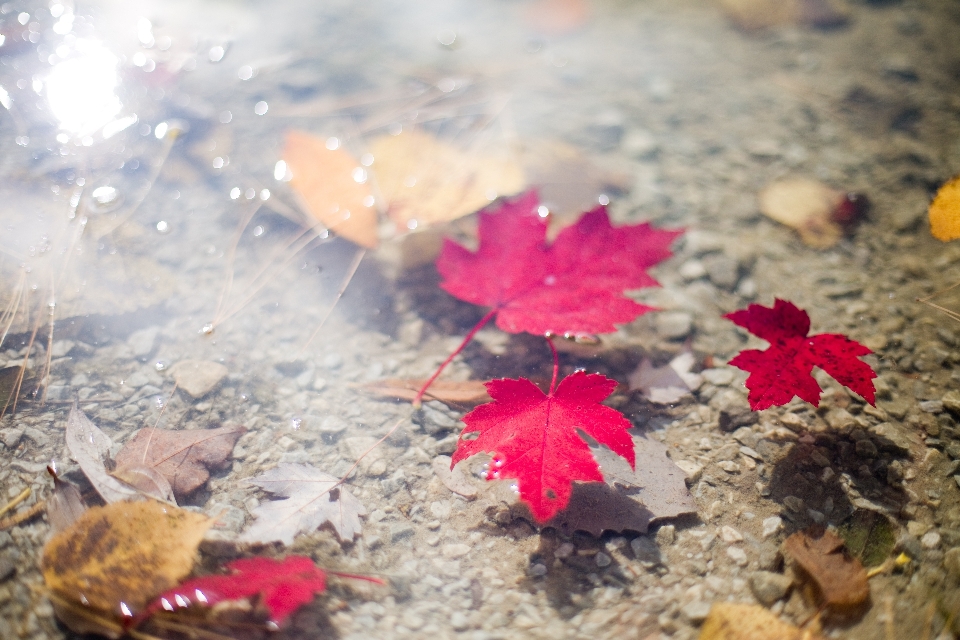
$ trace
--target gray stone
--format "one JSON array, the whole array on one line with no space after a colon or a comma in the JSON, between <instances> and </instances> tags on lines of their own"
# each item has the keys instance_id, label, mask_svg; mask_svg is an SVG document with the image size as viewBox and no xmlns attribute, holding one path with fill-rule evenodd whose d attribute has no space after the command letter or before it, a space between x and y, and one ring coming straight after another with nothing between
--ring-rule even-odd
<instances>
[{"instance_id":1,"label":"gray stone","mask_svg":"<svg viewBox=\"0 0 960 640\"><path fill-rule=\"evenodd\" d=\"M131 349L135 357L146 357L153 351L158 331L157 326L148 328L133 332L127 340L127 344Z\"/></svg>"},{"instance_id":2,"label":"gray stone","mask_svg":"<svg viewBox=\"0 0 960 640\"><path fill-rule=\"evenodd\" d=\"M210 361L190 360L183 360L172 366L170 370L179 388L195 398L199 398L205 395L218 385L228 375L228 369L222 364Z\"/></svg>"},{"instance_id":3,"label":"gray stone","mask_svg":"<svg viewBox=\"0 0 960 640\"><path fill-rule=\"evenodd\" d=\"M636 558L642 563L649 565L657 565L662 562L659 548L653 540L645 536L641 535L631 541L630 546Z\"/></svg>"},{"instance_id":4,"label":"gray stone","mask_svg":"<svg viewBox=\"0 0 960 640\"><path fill-rule=\"evenodd\" d=\"M701 374L705 381L716 386L726 386L731 384L736 376L735 372L729 368L713 368L702 371Z\"/></svg>"},{"instance_id":5,"label":"gray stone","mask_svg":"<svg viewBox=\"0 0 960 640\"><path fill-rule=\"evenodd\" d=\"M921 410L927 413L937 414L942 412L944 408L943 402L939 400L927 400L919 402L919 406Z\"/></svg>"},{"instance_id":6,"label":"gray stone","mask_svg":"<svg viewBox=\"0 0 960 640\"><path fill-rule=\"evenodd\" d=\"M422 409L415 414L414 420L422 426L425 432L431 435L441 434L447 431L456 429L458 424L458 420L446 413L445 408L441 403L434 401L423 404Z\"/></svg>"},{"instance_id":7,"label":"gray stone","mask_svg":"<svg viewBox=\"0 0 960 640\"><path fill-rule=\"evenodd\" d=\"M8 448L15 448L25 433L23 428L12 427L0 430L0 441Z\"/></svg>"},{"instance_id":8,"label":"gray stone","mask_svg":"<svg viewBox=\"0 0 960 640\"><path fill-rule=\"evenodd\" d=\"M391 542L396 543L406 538L411 537L416 533L413 527L405 523L398 523L391 526L390 533Z\"/></svg>"},{"instance_id":9,"label":"gray stone","mask_svg":"<svg viewBox=\"0 0 960 640\"><path fill-rule=\"evenodd\" d=\"M731 257L721 254L709 254L702 259L708 277L711 282L719 288L731 291L735 288L740 276L740 266L737 260Z\"/></svg>"},{"instance_id":10,"label":"gray stone","mask_svg":"<svg viewBox=\"0 0 960 640\"><path fill-rule=\"evenodd\" d=\"M857 455L861 457L870 459L875 458L878 454L878 450L872 441L866 439L857 441L855 448Z\"/></svg>"},{"instance_id":11,"label":"gray stone","mask_svg":"<svg viewBox=\"0 0 960 640\"><path fill-rule=\"evenodd\" d=\"M689 335L692 329L692 317L689 313L683 312L662 312L657 315L655 320L656 330L661 337L668 339L682 339Z\"/></svg>"},{"instance_id":12,"label":"gray stone","mask_svg":"<svg viewBox=\"0 0 960 640\"><path fill-rule=\"evenodd\" d=\"M676 529L674 525L665 525L660 527L656 533L656 541L658 545L663 546L672 545L676 540Z\"/></svg>"},{"instance_id":13,"label":"gray stone","mask_svg":"<svg viewBox=\"0 0 960 640\"><path fill-rule=\"evenodd\" d=\"M955 578L960 578L960 547L955 547L946 551L944 555L943 562L944 568Z\"/></svg>"},{"instance_id":14,"label":"gray stone","mask_svg":"<svg viewBox=\"0 0 960 640\"><path fill-rule=\"evenodd\" d=\"M47 388L47 400L51 402L66 402L71 400L71 387L66 385L52 385Z\"/></svg>"},{"instance_id":15,"label":"gray stone","mask_svg":"<svg viewBox=\"0 0 960 640\"><path fill-rule=\"evenodd\" d=\"M711 603L703 600L694 600L681 608L680 611L682 617L692 624L698 625L702 623L710 613Z\"/></svg>"},{"instance_id":16,"label":"gray stone","mask_svg":"<svg viewBox=\"0 0 960 640\"><path fill-rule=\"evenodd\" d=\"M750 576L749 583L751 591L758 601L762 604L769 607L777 601L783 598L789 590L792 583L791 579L784 575L767 571L757 571Z\"/></svg>"},{"instance_id":17,"label":"gray stone","mask_svg":"<svg viewBox=\"0 0 960 640\"><path fill-rule=\"evenodd\" d=\"M0 582L4 582L15 574L17 565L17 560L8 552L0 556Z\"/></svg>"},{"instance_id":18,"label":"gray stone","mask_svg":"<svg viewBox=\"0 0 960 640\"><path fill-rule=\"evenodd\" d=\"M710 401L710 405L719 410L719 426L721 430L731 432L743 426L752 425L759 420L757 412L752 411L746 398L739 391L728 390L716 396Z\"/></svg>"},{"instance_id":19,"label":"gray stone","mask_svg":"<svg viewBox=\"0 0 960 640\"><path fill-rule=\"evenodd\" d=\"M880 439L879 443L882 448L902 454L909 454L914 447L919 447L919 442L914 433L901 425L897 423L886 422L872 427L872 433Z\"/></svg>"}]
</instances>

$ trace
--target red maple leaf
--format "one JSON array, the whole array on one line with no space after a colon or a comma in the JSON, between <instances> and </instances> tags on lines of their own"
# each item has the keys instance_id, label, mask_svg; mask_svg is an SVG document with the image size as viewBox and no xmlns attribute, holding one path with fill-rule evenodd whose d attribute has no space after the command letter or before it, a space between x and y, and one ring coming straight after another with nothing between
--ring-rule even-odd
<instances>
[{"instance_id":1,"label":"red maple leaf","mask_svg":"<svg viewBox=\"0 0 960 640\"><path fill-rule=\"evenodd\" d=\"M499 328L510 333L528 332L536 335L574 333L604 333L616 331L615 325L629 322L652 309L623 296L623 291L659 285L645 270L671 256L670 243L684 232L656 230L646 224L618 227L611 226L605 207L600 206L586 213L573 225L562 230L551 245L547 243L547 219L538 215L538 193L531 191L493 211L480 213L478 250L474 252L446 238L436 266L443 279L441 287L457 298L474 304L493 307Z\"/></svg>"},{"instance_id":2,"label":"red maple leaf","mask_svg":"<svg viewBox=\"0 0 960 640\"><path fill-rule=\"evenodd\" d=\"M772 309L753 303L748 308L723 316L772 344L767 350L744 350L731 360L730 364L749 372L746 385L749 391L748 399L753 410L759 410L788 403L795 395L817 407L822 389L810 373L814 366L821 368L842 384L861 396L871 404L875 404L875 390L872 380L877 375L870 366L857 358L873 353L867 347L840 334L820 334L808 336L810 322L808 314L788 301L776 299Z\"/></svg>"},{"instance_id":3,"label":"red maple leaf","mask_svg":"<svg viewBox=\"0 0 960 640\"><path fill-rule=\"evenodd\" d=\"M459 299L491 308L488 314L470 331L461 345L438 369L421 390L413 403L418 404L427 387L482 326L495 316L498 328L511 333L529 332L536 335L555 334L590 334L614 332L617 324L629 322L654 308L636 302L624 296L624 291L659 285L645 270L672 255L669 246L683 231L655 230L648 223L613 228L603 205L587 212L574 224L562 230L551 244L547 242L547 218L539 214L539 201L536 191L531 191L490 211L481 212L479 218L479 247L475 252L446 238L436 265L442 278L441 287Z\"/></svg>"},{"instance_id":4,"label":"red maple leaf","mask_svg":"<svg viewBox=\"0 0 960 640\"><path fill-rule=\"evenodd\" d=\"M451 462L451 467L476 453L487 452L493 456L487 476L488 480L515 478L518 482L520 498L529 505L532 514L539 523L548 521L569 503L573 481L603 482L602 473L587 444L576 431L581 430L634 465L634 442L627 431L632 425L621 413L600 403L612 393L618 383L602 375L579 371L562 380L557 388L546 395L528 379L501 379L485 383L493 402L477 407L462 419L466 424ZM479 432L477 439L467 440L463 435Z\"/></svg>"},{"instance_id":5,"label":"red maple leaf","mask_svg":"<svg viewBox=\"0 0 960 640\"><path fill-rule=\"evenodd\" d=\"M233 600L259 595L274 622L281 624L302 605L311 601L316 593L322 593L326 586L326 573L314 565L310 558L299 556L290 556L281 561L258 557L235 560L226 565L233 573L226 575L210 575L188 580L177 587L160 595L148 608L148 614L162 609L170 611L192 605L212 606L222 601Z\"/></svg>"}]
</instances>

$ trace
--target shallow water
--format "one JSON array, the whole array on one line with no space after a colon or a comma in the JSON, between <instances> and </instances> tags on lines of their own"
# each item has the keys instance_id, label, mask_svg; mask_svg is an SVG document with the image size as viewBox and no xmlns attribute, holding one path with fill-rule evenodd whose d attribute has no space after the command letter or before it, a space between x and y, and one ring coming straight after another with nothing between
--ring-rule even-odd
<instances>
[{"instance_id":1,"label":"shallow water","mask_svg":"<svg viewBox=\"0 0 960 640\"><path fill-rule=\"evenodd\" d=\"M118 444L146 425L188 430L239 422L247 428L227 466L184 503L221 519L211 539L235 540L269 496L244 481L283 462L307 463L338 477L399 421L397 430L363 460L346 485L367 509L361 536L344 545L327 529L299 536L290 548L329 569L385 577L382 590L338 583L294 618L285 635L353 638L694 638L712 602L752 602L783 566L776 549L786 536L816 522L843 528L865 512L882 514L907 562L872 577L870 606L846 619L822 621L828 637L950 637L960 609L960 503L955 378L957 323L914 299L960 281L960 250L931 238L924 213L932 193L960 170L959 9L951 2L849 2L847 25L826 29L791 21L758 31L739 30L716 4L697 2L590 2L588 15L564 34L539 27L533 2L211 3L3 4L0 56L0 303L11 310L0 366L29 365L19 400L0 420L0 490L11 498L32 487L25 509L51 492L44 466L54 459L65 477L87 487L64 445L65 418L73 401ZM295 128L336 140L359 157L376 137L400 128L517 154L561 223L598 202L609 202L613 220L687 229L672 258L652 270L663 288L643 290L640 299L674 313L645 315L591 349L569 347L560 356L564 374L582 366L624 382L645 355L661 365L689 345L708 381L674 405L657 405L630 391L610 399L641 432L668 445L674 461L685 461L697 515L655 522L648 531L609 531L599 536L535 526L518 511L510 487L477 483L474 501L455 495L437 476L432 461L453 451L464 409L430 402L424 412L364 393L359 383L428 376L485 312L441 292L429 249L439 234L469 237L472 218L410 237L384 221L380 247L366 252L309 221L280 167L285 131ZM749 342L722 314L778 297L808 310L814 333L841 332L870 346L880 379L877 410L824 377L820 409L798 402L759 413L734 432L720 429L723 411L743 400L745 373L724 364ZM817 250L759 212L757 193L776 179L798 175L870 197L871 216L832 248ZM39 554L50 527L41 517L0 532L0 637L67 638L40 590ZM540 339L488 327L443 374L458 380L525 376L549 381L551 356ZM222 363L229 374L199 399L175 388L170 368L187 358ZM815 610L796 588L767 606L792 625L807 622ZM543 169L561 143L579 155L560 172Z\"/></svg>"}]
</instances>

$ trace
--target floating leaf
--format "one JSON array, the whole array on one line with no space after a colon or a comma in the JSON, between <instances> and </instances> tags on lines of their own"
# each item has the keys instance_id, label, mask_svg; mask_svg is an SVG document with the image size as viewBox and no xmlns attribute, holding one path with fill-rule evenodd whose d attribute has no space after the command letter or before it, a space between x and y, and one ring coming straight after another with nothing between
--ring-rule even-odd
<instances>
[{"instance_id":1,"label":"floating leaf","mask_svg":"<svg viewBox=\"0 0 960 640\"><path fill-rule=\"evenodd\" d=\"M509 149L461 149L415 128L396 136L388 135L373 140L370 147L374 160L372 167L380 190L388 206L388 215L404 230L456 219L485 207L496 197L514 195L523 189L525 183L522 170L512 157Z\"/></svg>"},{"instance_id":2,"label":"floating leaf","mask_svg":"<svg viewBox=\"0 0 960 640\"><path fill-rule=\"evenodd\" d=\"M105 464L112 442L109 437L93 424L74 403L68 418L66 430L66 443L71 455L78 464L90 482L105 501L109 503L136 498L139 494L136 489L114 477L107 471Z\"/></svg>"},{"instance_id":3,"label":"floating leaf","mask_svg":"<svg viewBox=\"0 0 960 640\"><path fill-rule=\"evenodd\" d=\"M43 550L42 569L46 585L56 596L55 603L70 603L75 611L89 611L90 615L111 618L129 618L143 610L152 598L175 585L192 571L196 549L212 521L205 516L150 500L133 502L123 502L90 508L69 528L53 537Z\"/></svg>"},{"instance_id":4,"label":"floating leaf","mask_svg":"<svg viewBox=\"0 0 960 640\"><path fill-rule=\"evenodd\" d=\"M708 616L701 629L699 640L819 640L820 636L811 634L780 620L776 615L759 605L724 602L717 602L712 605Z\"/></svg>"},{"instance_id":5,"label":"floating leaf","mask_svg":"<svg viewBox=\"0 0 960 640\"><path fill-rule=\"evenodd\" d=\"M866 572L859 560L850 557L841 538L829 531L824 531L820 536L800 532L794 533L785 540L782 546L784 556L793 561L803 577L810 580L818 593L823 605L842 609L856 607L866 602L869 596L869 586Z\"/></svg>"},{"instance_id":6,"label":"floating leaf","mask_svg":"<svg viewBox=\"0 0 960 640\"><path fill-rule=\"evenodd\" d=\"M944 242L960 238L960 176L956 176L941 186L929 207L929 216L931 232L934 237Z\"/></svg>"},{"instance_id":7,"label":"floating leaf","mask_svg":"<svg viewBox=\"0 0 960 640\"><path fill-rule=\"evenodd\" d=\"M292 175L290 183L299 195L309 213L333 232L363 247L372 248L378 245L378 222L374 199L365 168L337 144L328 145L326 140L300 131L289 131L287 135L283 157Z\"/></svg>"},{"instance_id":8,"label":"floating leaf","mask_svg":"<svg viewBox=\"0 0 960 640\"><path fill-rule=\"evenodd\" d=\"M247 481L275 495L282 496L287 499L262 502L252 511L258 520L240 537L243 541L268 543L278 540L289 545L298 533L314 531L326 522L330 523L342 541L352 541L361 530L360 516L367 514L363 505L340 484L338 479L307 464L280 463L277 467Z\"/></svg>"},{"instance_id":9,"label":"floating leaf","mask_svg":"<svg viewBox=\"0 0 960 640\"><path fill-rule=\"evenodd\" d=\"M247 430L238 424L214 429L184 430L168 430L152 428L141 429L125 445L116 458L117 475L122 477L139 468L153 469L168 481L176 496L188 495L204 484L209 477L209 470L222 468L240 436Z\"/></svg>"},{"instance_id":10,"label":"floating leaf","mask_svg":"<svg viewBox=\"0 0 960 640\"><path fill-rule=\"evenodd\" d=\"M435 381L424 395L425 400L437 400L446 404L473 405L489 401L490 397L483 381L469 380L471 381ZM426 381L422 379L387 379L361 385L365 391L382 397L413 401L418 391Z\"/></svg>"}]
</instances>

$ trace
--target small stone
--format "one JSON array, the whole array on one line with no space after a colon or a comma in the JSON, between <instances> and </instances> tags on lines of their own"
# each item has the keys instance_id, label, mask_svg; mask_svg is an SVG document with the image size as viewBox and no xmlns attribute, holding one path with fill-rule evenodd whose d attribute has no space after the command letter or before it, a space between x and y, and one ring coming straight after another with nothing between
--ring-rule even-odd
<instances>
[{"instance_id":1,"label":"small stone","mask_svg":"<svg viewBox=\"0 0 960 640\"><path fill-rule=\"evenodd\" d=\"M731 432L743 426L752 425L758 421L757 413L751 410L749 403L742 393L731 389L716 395L709 404L719 410L719 426L721 430Z\"/></svg>"},{"instance_id":2,"label":"small stone","mask_svg":"<svg viewBox=\"0 0 960 640\"><path fill-rule=\"evenodd\" d=\"M176 382L178 387L195 398L199 398L205 395L218 385L228 375L228 369L223 365L216 362L195 360L184 360L175 364L170 368L170 372Z\"/></svg>"},{"instance_id":3,"label":"small stone","mask_svg":"<svg viewBox=\"0 0 960 640\"><path fill-rule=\"evenodd\" d=\"M767 571L757 571L750 576L749 583L751 591L758 601L765 606L769 607L774 603L783 598L787 593L792 583L791 579L784 575Z\"/></svg>"},{"instance_id":4,"label":"small stone","mask_svg":"<svg viewBox=\"0 0 960 640\"><path fill-rule=\"evenodd\" d=\"M739 566L744 566L748 563L746 552L742 549L738 547L727 547L726 552L727 556Z\"/></svg>"},{"instance_id":5,"label":"small stone","mask_svg":"<svg viewBox=\"0 0 960 640\"><path fill-rule=\"evenodd\" d=\"M872 427L872 433L879 438L880 447L901 454L909 454L912 449L919 448L920 442L914 433L897 423L887 422Z\"/></svg>"},{"instance_id":6,"label":"small stone","mask_svg":"<svg viewBox=\"0 0 960 640\"><path fill-rule=\"evenodd\" d=\"M13 427L0 430L0 441L2 441L5 447L12 449L17 446L24 434L24 428Z\"/></svg>"},{"instance_id":7,"label":"small stone","mask_svg":"<svg viewBox=\"0 0 960 640\"><path fill-rule=\"evenodd\" d=\"M835 430L839 430L852 425L856 424L855 417L844 409L834 409L829 411L824 418L828 425Z\"/></svg>"},{"instance_id":8,"label":"small stone","mask_svg":"<svg viewBox=\"0 0 960 640\"><path fill-rule=\"evenodd\" d=\"M791 511L798 513L802 512L805 507L805 503L802 499L792 495L788 495L783 498L783 502L786 507Z\"/></svg>"},{"instance_id":9,"label":"small stone","mask_svg":"<svg viewBox=\"0 0 960 640\"><path fill-rule=\"evenodd\" d=\"M743 541L743 535L735 529L728 525L724 525L721 529L721 538L728 543L734 543Z\"/></svg>"},{"instance_id":10,"label":"small stone","mask_svg":"<svg viewBox=\"0 0 960 640\"><path fill-rule=\"evenodd\" d=\"M562 544L555 550L554 555L557 558L564 559L569 557L573 554L576 549L574 545L570 542L566 542Z\"/></svg>"},{"instance_id":11,"label":"small stone","mask_svg":"<svg viewBox=\"0 0 960 640\"><path fill-rule=\"evenodd\" d=\"M0 582L4 582L15 574L18 562L13 558L9 552L8 552L0 556Z\"/></svg>"},{"instance_id":12,"label":"small stone","mask_svg":"<svg viewBox=\"0 0 960 640\"><path fill-rule=\"evenodd\" d=\"M413 536L415 532L412 526L404 523L399 523L391 527L390 532L391 542L396 543L408 537Z\"/></svg>"},{"instance_id":13,"label":"small stone","mask_svg":"<svg viewBox=\"0 0 960 640\"><path fill-rule=\"evenodd\" d=\"M421 628L425 624L425 620L408 609L400 618L400 624L409 629L415 631Z\"/></svg>"},{"instance_id":14,"label":"small stone","mask_svg":"<svg viewBox=\"0 0 960 640\"><path fill-rule=\"evenodd\" d=\"M674 525L664 525L659 528L655 537L657 544L661 547L674 544L676 540L676 529Z\"/></svg>"},{"instance_id":15,"label":"small stone","mask_svg":"<svg viewBox=\"0 0 960 640\"><path fill-rule=\"evenodd\" d=\"M158 331L158 327L150 327L132 333L127 340L127 344L131 349L134 355L141 358L149 355L154 349L155 344Z\"/></svg>"},{"instance_id":16,"label":"small stone","mask_svg":"<svg viewBox=\"0 0 960 640\"><path fill-rule=\"evenodd\" d=\"M657 314L655 322L657 334L666 339L680 339L689 335L692 329L692 317L689 313L683 312L664 312Z\"/></svg>"},{"instance_id":17,"label":"small stone","mask_svg":"<svg viewBox=\"0 0 960 640\"><path fill-rule=\"evenodd\" d=\"M955 578L960 578L960 547L954 547L945 552L943 560L943 564L946 570Z\"/></svg>"},{"instance_id":18,"label":"small stone","mask_svg":"<svg viewBox=\"0 0 960 640\"><path fill-rule=\"evenodd\" d=\"M655 542L646 536L641 535L631 541L630 545L635 557L643 563L654 565L662 563L659 549Z\"/></svg>"},{"instance_id":19,"label":"small stone","mask_svg":"<svg viewBox=\"0 0 960 640\"><path fill-rule=\"evenodd\" d=\"M455 631L465 631L469 626L469 622L467 616L463 613L459 611L455 611L450 617L450 624Z\"/></svg>"},{"instance_id":20,"label":"small stone","mask_svg":"<svg viewBox=\"0 0 960 640\"><path fill-rule=\"evenodd\" d=\"M943 402L938 400L927 400L919 402L919 406L922 411L933 414L938 414L942 412L944 408Z\"/></svg>"},{"instance_id":21,"label":"small stone","mask_svg":"<svg viewBox=\"0 0 960 640\"><path fill-rule=\"evenodd\" d=\"M928 550L935 549L940 546L941 540L941 535L935 531L930 531L922 536L920 540L921 545L923 548Z\"/></svg>"},{"instance_id":22,"label":"small stone","mask_svg":"<svg viewBox=\"0 0 960 640\"><path fill-rule=\"evenodd\" d=\"M387 470L387 465L384 459L379 459L372 462L369 466L366 471L366 475L373 477L379 477L385 474Z\"/></svg>"},{"instance_id":23,"label":"small stone","mask_svg":"<svg viewBox=\"0 0 960 640\"><path fill-rule=\"evenodd\" d=\"M686 280L691 281L704 277L707 273L705 267L701 261L692 259L681 265L678 271L679 275Z\"/></svg>"},{"instance_id":24,"label":"small stone","mask_svg":"<svg viewBox=\"0 0 960 640\"><path fill-rule=\"evenodd\" d=\"M686 479L686 484L690 486L698 481L702 475L703 467L695 462L688 460L679 460L674 463L684 472Z\"/></svg>"},{"instance_id":25,"label":"small stone","mask_svg":"<svg viewBox=\"0 0 960 640\"><path fill-rule=\"evenodd\" d=\"M603 552L598 552L595 557L595 562L597 566L602 568L610 565L612 561L611 557Z\"/></svg>"},{"instance_id":26,"label":"small stone","mask_svg":"<svg viewBox=\"0 0 960 640\"><path fill-rule=\"evenodd\" d=\"M740 276L740 266L737 260L731 257L721 254L715 254L706 255L702 260L710 281L719 288L731 291L735 288Z\"/></svg>"},{"instance_id":27,"label":"small stone","mask_svg":"<svg viewBox=\"0 0 960 640\"><path fill-rule=\"evenodd\" d=\"M454 559L462 557L466 555L471 551L471 547L468 545L460 543L454 544L447 544L442 547L441 552L443 556L450 559Z\"/></svg>"},{"instance_id":28,"label":"small stone","mask_svg":"<svg viewBox=\"0 0 960 640\"><path fill-rule=\"evenodd\" d=\"M823 524L825 520L825 516L822 512L812 509L807 509L807 514L810 519L817 524Z\"/></svg>"},{"instance_id":29,"label":"small stone","mask_svg":"<svg viewBox=\"0 0 960 640\"><path fill-rule=\"evenodd\" d=\"M919 538L929 531L932 527L932 525L925 523L911 520L907 522L907 530L910 535Z\"/></svg>"},{"instance_id":30,"label":"small stone","mask_svg":"<svg viewBox=\"0 0 960 640\"><path fill-rule=\"evenodd\" d=\"M701 374L705 381L716 386L727 386L731 384L735 378L735 372L729 368L712 368L702 371Z\"/></svg>"},{"instance_id":31,"label":"small stone","mask_svg":"<svg viewBox=\"0 0 960 640\"><path fill-rule=\"evenodd\" d=\"M867 439L857 441L855 448L857 455L861 457L870 459L875 458L878 454L878 449L873 443L873 442Z\"/></svg>"},{"instance_id":32,"label":"small stone","mask_svg":"<svg viewBox=\"0 0 960 640\"><path fill-rule=\"evenodd\" d=\"M529 571L529 575L536 577L541 577L546 575L548 571L547 567L543 564L539 563L535 563L530 566Z\"/></svg>"},{"instance_id":33,"label":"small stone","mask_svg":"<svg viewBox=\"0 0 960 640\"><path fill-rule=\"evenodd\" d=\"M735 462L731 461L722 461L717 463L719 467L728 473L733 474L740 473L741 469L739 465Z\"/></svg>"},{"instance_id":34,"label":"small stone","mask_svg":"<svg viewBox=\"0 0 960 640\"><path fill-rule=\"evenodd\" d=\"M810 454L810 458L813 463L822 468L830 466L830 460L819 451L815 450Z\"/></svg>"},{"instance_id":35,"label":"small stone","mask_svg":"<svg viewBox=\"0 0 960 640\"><path fill-rule=\"evenodd\" d=\"M781 530L783 526L783 520L778 515L764 519L762 522L762 537L765 539L772 536Z\"/></svg>"},{"instance_id":36,"label":"small stone","mask_svg":"<svg viewBox=\"0 0 960 640\"><path fill-rule=\"evenodd\" d=\"M681 608L680 612L683 617L692 624L698 625L703 623L709 614L712 603L701 600L694 600Z\"/></svg>"}]
</instances>

